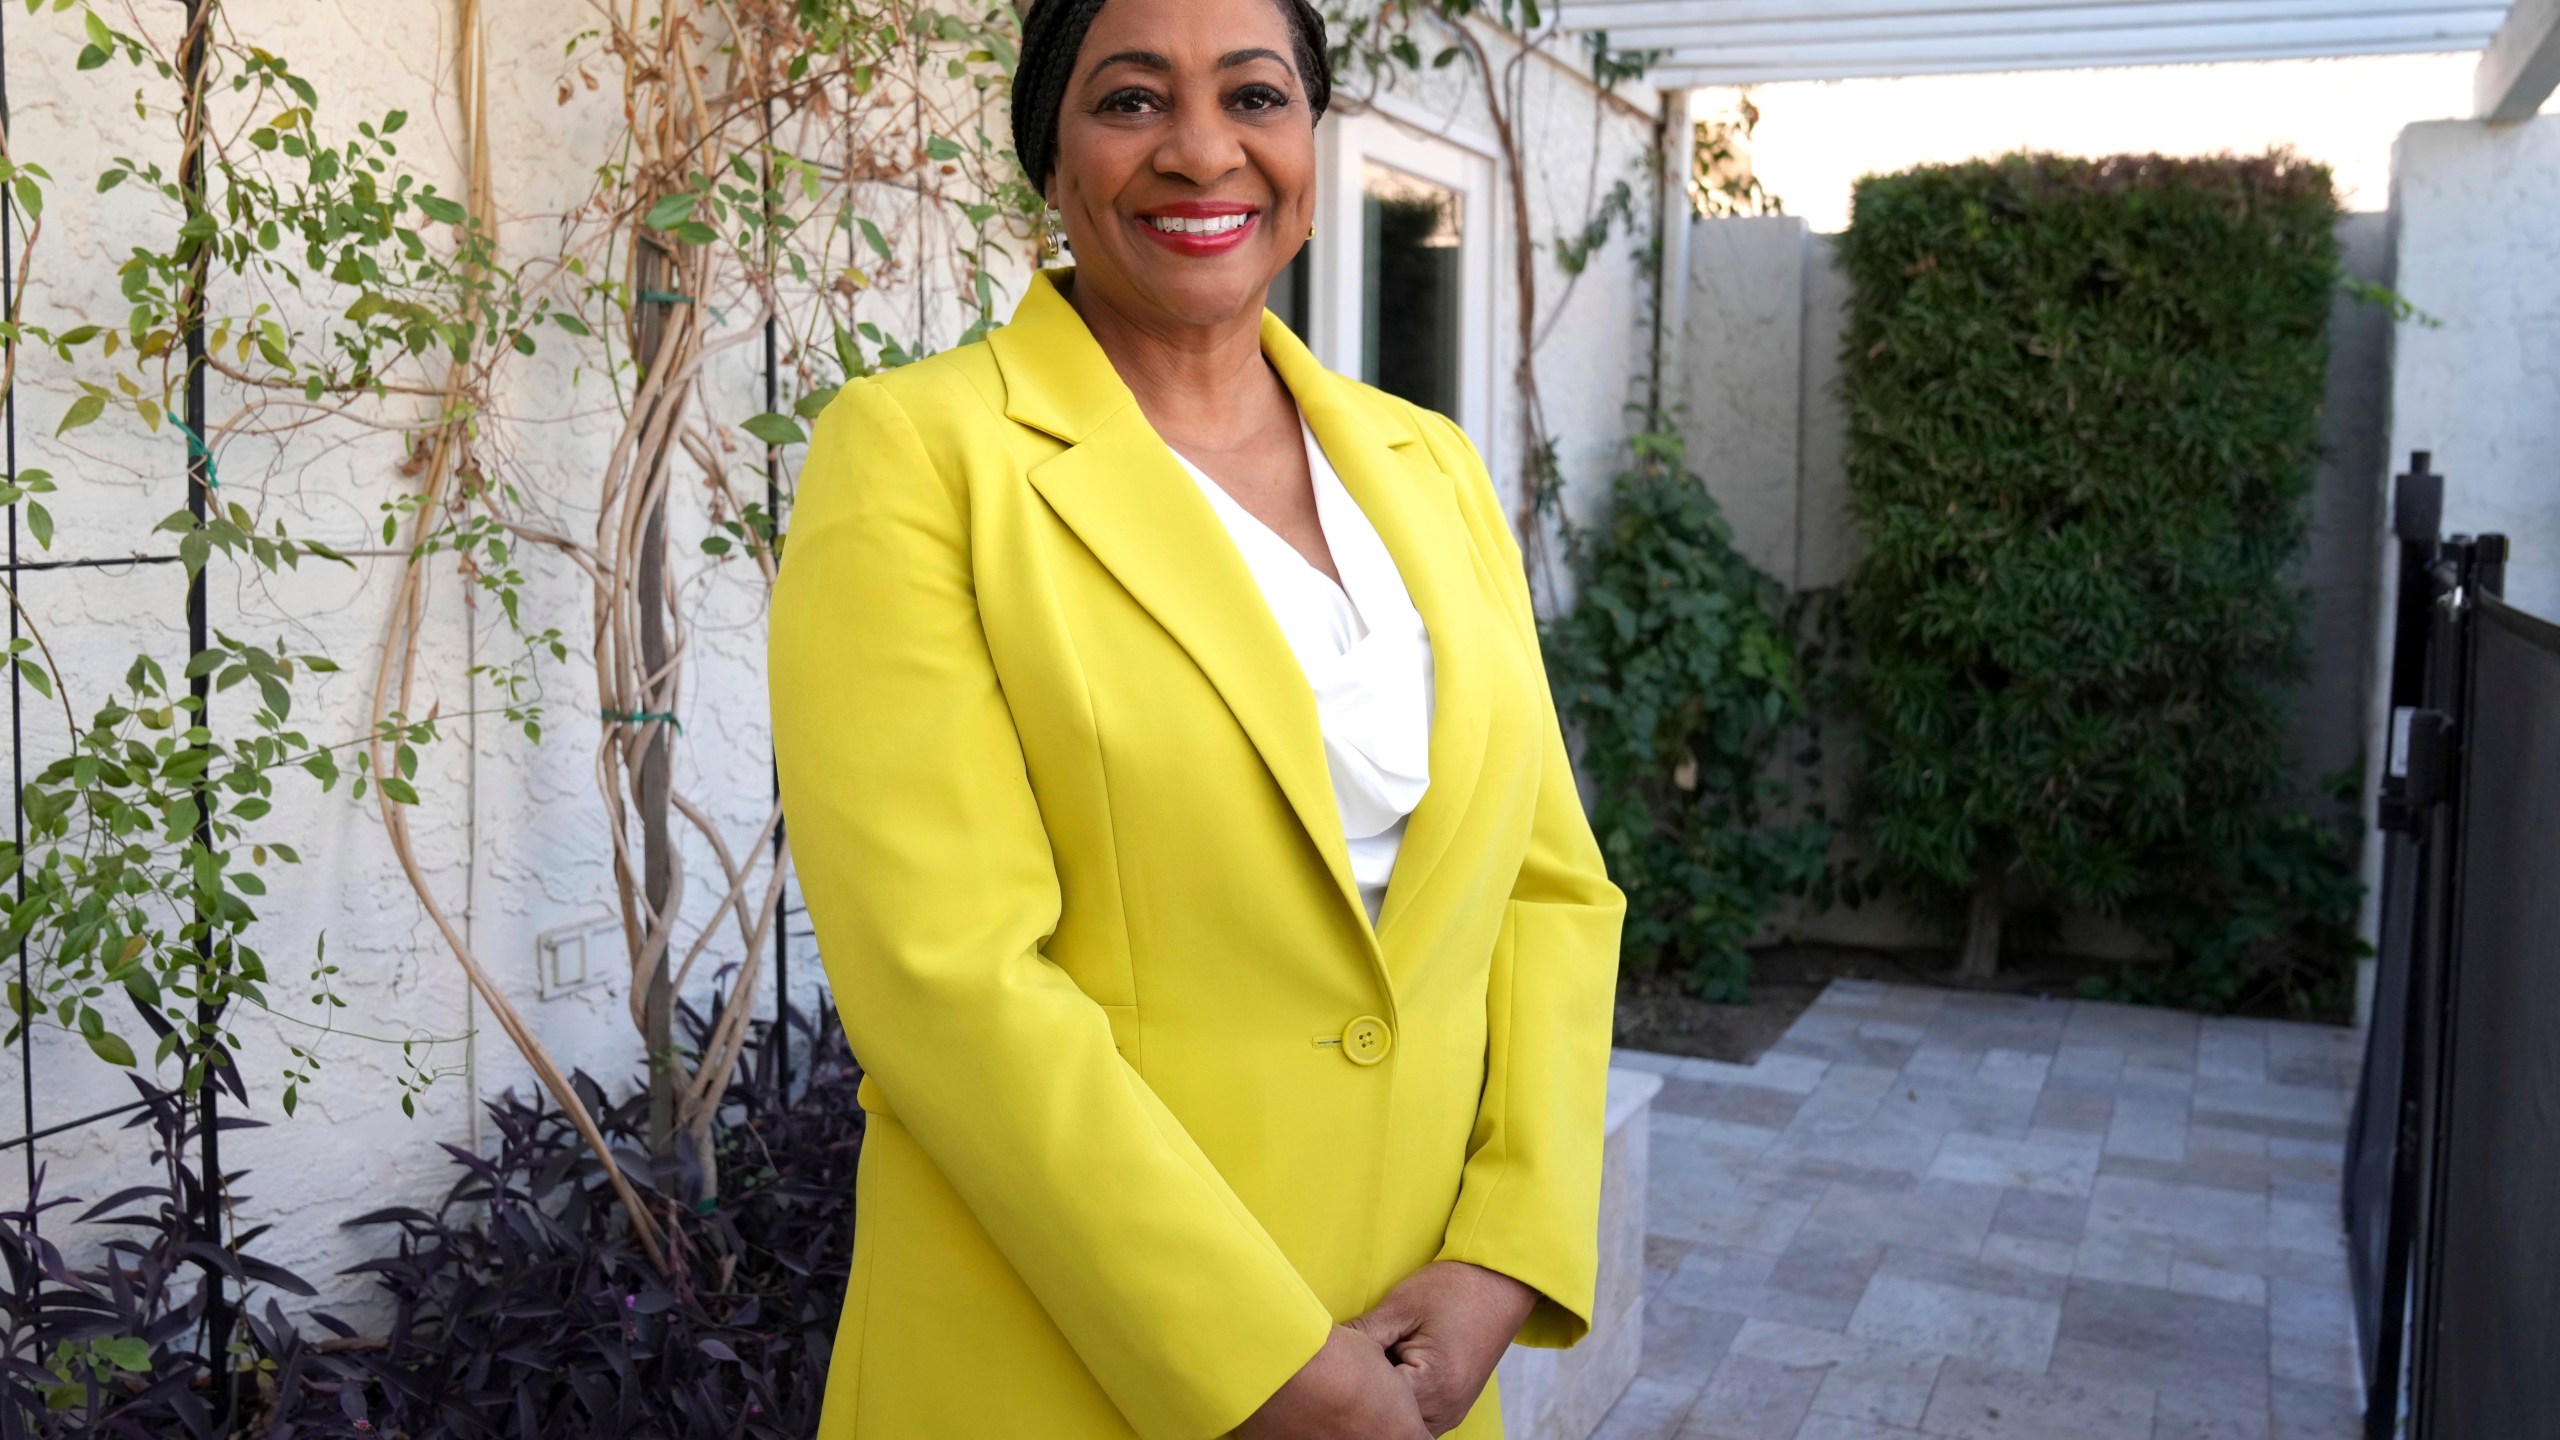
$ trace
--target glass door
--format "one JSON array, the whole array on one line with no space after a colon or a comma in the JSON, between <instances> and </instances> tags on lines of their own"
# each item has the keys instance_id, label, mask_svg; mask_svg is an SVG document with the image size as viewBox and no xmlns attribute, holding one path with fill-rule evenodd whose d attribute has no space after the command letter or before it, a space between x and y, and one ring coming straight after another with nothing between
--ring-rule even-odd
<instances>
[{"instance_id":1,"label":"glass door","mask_svg":"<svg viewBox=\"0 0 2560 1440\"><path fill-rule=\"evenodd\" d=\"M1460 342L1463 331L1465 218L1460 194L1454 189L1371 160L1363 166L1362 341L1360 379L1455 419L1461 409Z\"/></svg>"},{"instance_id":2,"label":"glass door","mask_svg":"<svg viewBox=\"0 0 2560 1440\"><path fill-rule=\"evenodd\" d=\"M1328 367L1448 416L1467 432L1496 474L1501 473L1494 398L1501 328L1494 284L1494 146L1381 95L1358 112L1329 114L1319 129L1316 235L1272 287L1271 307Z\"/></svg>"}]
</instances>

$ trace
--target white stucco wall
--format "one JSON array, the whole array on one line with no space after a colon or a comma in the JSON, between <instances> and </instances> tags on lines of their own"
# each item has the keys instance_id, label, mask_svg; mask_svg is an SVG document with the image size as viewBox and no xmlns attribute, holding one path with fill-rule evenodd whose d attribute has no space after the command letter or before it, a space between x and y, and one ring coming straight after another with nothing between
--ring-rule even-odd
<instances>
[{"instance_id":1,"label":"white stucco wall","mask_svg":"<svg viewBox=\"0 0 2560 1440\"><path fill-rule=\"evenodd\" d=\"M482 1144L481 1098L535 1088L531 1068L482 1010L398 867L373 806L288 772L256 837L298 846L305 864L267 870L271 892L250 939L264 955L274 1013L235 1006L239 1067L255 1103L225 1109L268 1124L224 1134L238 1226L273 1225L257 1251L320 1285L318 1301L360 1324L375 1312L369 1283L334 1274L385 1243L339 1230L343 1218L391 1203L435 1204L459 1173L440 1146ZM641 1075L626 964L609 983L545 1001L536 991L536 936L563 923L616 914L604 812L597 794L589 585L563 557L529 545L518 551L528 628L560 628L570 658L540 665L545 738L536 745L497 713L503 700L467 671L522 651L493 604L472 606L450 556L431 558L427 628L410 714L441 713L442 742L422 750L413 833L436 894L564 1070L584 1068L619 1098ZM221 500L357 555L355 570L318 563L248 582L226 561L209 569L213 628L335 658L345 670L299 684L294 722L319 741L363 734L379 637L405 559L381 551L382 503L405 491L398 432L329 420L276 444L223 426L243 397L218 379L211 392ZM61 328L75 315L120 321L116 268L132 246L173 223L134 186L93 198L94 176L118 155L176 161L162 118L136 119L128 68L76 73L77 14L12 23L8 54L15 157L47 164L59 182L29 274L29 318ZM743 861L773 800L763 670L763 587L749 563L700 555L707 524L699 484L680 475L671 508L672 570L692 631L674 783L710 813ZM450 74L455 22L448 4L234 0L225 15L242 37L286 56L323 91L316 125L333 138L394 107L410 111L402 158L450 196L465 188ZM579 85L563 49L587 19L577 6L487 5L494 172L506 259L552 254L621 127L620 95ZM58 476L56 558L158 548L150 527L184 502L185 441L122 413L57 441L50 432L76 392L56 367L30 363L20 397L19 460ZM484 454L556 530L593 535L595 481L620 422L597 347L549 333L540 354L509 366L482 430ZM25 600L66 666L73 706L85 719L141 647L176 675L185 662L184 577L173 567L30 575ZM949 345L963 325L952 218L895 197L869 210L905 256L867 312L906 344ZM46 1127L131 1100L130 1084L58 1030L34 1033L34 1126ZM45 1193L101 1196L147 1175L144 1141L110 1122L44 1139ZM715 364L721 421L761 410L760 347L748 343ZM689 889L682 948L713 915L714 852L679 823ZM732 926L697 961L685 997L702 1010L742 951ZM26 694L28 769L63 751L61 712ZM290 1119L278 1107L288 1043L317 1048L321 1069ZM816 959L803 942L790 972L796 1006L828 1004ZM248 686L214 697L216 736L241 734L253 705ZM323 940L343 1010L313 1009L308 976ZM267 299L326 324L292 295L245 295L216 288L217 315ZM17 1134L22 1099L15 1060L0 1066L0 1111ZM0 1162L0 1204L16 1204L27 1181L16 1151ZM750 1004L768 1016L775 1006L770 963ZM217 125L250 120L223 95L213 101ZM80 1255L82 1239L65 1220L48 1234ZM85 359L77 375L105 384L114 368ZM150 1035L121 1013L118 1026L147 1053ZM424 412L392 405L382 418L414 424ZM429 1075L410 1119L399 1101Z\"/></svg>"},{"instance_id":2,"label":"white stucco wall","mask_svg":"<svg viewBox=\"0 0 2560 1440\"><path fill-rule=\"evenodd\" d=\"M2394 153L2394 208L2398 253L2395 288L2423 313L2394 327L2389 465L2376 476L2378 515L2388 517L2389 475L2405 468L2412 451L2431 451L2433 470L2445 476L2444 534L2504 533L2512 543L2505 593L2511 602L2546 617L2560 617L2560 115L2507 125L2445 120L2409 126ZM2369 773L2378 784L2389 731L2387 660L2397 599L2397 564L2385 563L2388 540L2378 525L2372 541L2381 582L2370 623L2380 655L2368 709ZM2380 845L2368 844L2366 935L2376 933Z\"/></svg>"},{"instance_id":3,"label":"white stucco wall","mask_svg":"<svg viewBox=\"0 0 2560 1440\"><path fill-rule=\"evenodd\" d=\"M338 1222L385 1204L435 1204L458 1173L440 1147L481 1144L480 1097L533 1088L530 1069L477 1005L399 871L372 806L287 775L261 837L298 845L307 863L275 870L256 934L281 1014L239 1013L240 1065L267 1128L228 1132L224 1168L248 1173L235 1196L238 1225L273 1225L257 1251L320 1285L319 1301L360 1326L379 1313L366 1283L333 1273L381 1248ZM550 1001L536 996L535 936L614 908L606 832L594 782L595 706L585 580L561 558L526 548L526 614L565 632L570 661L542 666L546 735L536 746L493 713L497 701L468 667L503 659L515 644L493 607L471 608L449 558L433 561L428 629L412 712L446 716L444 742L423 754L414 831L437 892L564 1068L581 1066L621 1096L640 1074L626 978ZM1609 100L1568 66L1534 58L1526 68L1523 137L1541 288L1539 370L1578 509L1614 466L1649 335L1635 245L1621 234L1577 283L1555 268L1551 246L1620 175L1642 182L1652 96ZM320 564L252 585L217 564L211 603L216 628L335 656L347 669L300 685L295 720L316 737L362 733L377 642L403 561L378 551L382 503L402 492L398 434L335 421L276 448L249 434L216 434L223 497L360 555L353 571ZM93 177L116 155L175 157L161 122L134 118L129 70L76 73L77 15L11 20L8 56L15 156L47 164L59 181L30 280L30 319L121 318L114 269L135 242L169 223L134 187L93 198ZM320 84L324 135L398 106L411 112L403 157L450 195L463 189L450 71L455 20L440 0L232 0L231 24ZM518 260L550 248L620 126L619 94L580 86L563 47L586 23L582 6L489 4L493 150L507 254ZM771 800L762 588L745 564L704 561L699 499L675 504L677 573L695 618L676 779L743 849ZM56 371L31 366L20 399L20 460L59 476L57 556L126 552L183 499L184 441L125 416L51 439L75 391ZM560 529L591 529L593 481L619 421L593 351L558 338L509 371L486 442ZM184 662L183 580L173 568L29 576L25 600L64 661L77 710L96 706L139 645L175 674ZM872 211L916 265L883 274L871 314L903 341L948 346L966 322L950 248L957 222L911 200ZM69 1036L35 1033L34 1124L45 1127L130 1100L130 1085ZM110 1124L45 1139L46 1193L99 1196L144 1177L145 1145ZM1491 328L1499 436L1517 435L1510 208L1496 205L1502 309ZM1463 65L1401 82L1409 111L1481 129L1481 96ZM756 411L758 346L727 355L716 378L731 419ZM325 1038L306 1019L307 974L324 936L342 1008ZM289 1120L276 1106L288 1043L317 1044L323 1067ZM30 772L64 747L59 710L32 703L24 716ZM791 988L803 1010L828 1005L813 948L795 944ZM686 834L691 920L708 919L712 853ZM740 949L734 931L716 940L686 994L699 1007ZM16 1134L21 1098L15 1061L0 1066L0 1133ZM404 1117L402 1041L435 1078ZM0 1206L18 1203L26 1180L18 1153L0 1154ZM215 698L217 734L246 719L245 691ZM1496 444L1496 480L1516 498L1518 445ZM83 1240L66 1221L47 1233L79 1255ZM241 400L215 385L216 423ZM769 964L756 1010L774 1007Z\"/></svg>"},{"instance_id":4,"label":"white stucco wall","mask_svg":"<svg viewBox=\"0 0 2560 1440\"><path fill-rule=\"evenodd\" d=\"M2396 326L2391 404L2392 469L2399 469L2413 450L2428 450L2447 481L2444 521L2446 533L2507 533L2514 545L2506 589L2510 601L2545 615L2560 615L2560 115L2502 127L2457 120L2413 125L2403 132L2396 155L2397 289L2439 325L2414 318Z\"/></svg>"}]
</instances>

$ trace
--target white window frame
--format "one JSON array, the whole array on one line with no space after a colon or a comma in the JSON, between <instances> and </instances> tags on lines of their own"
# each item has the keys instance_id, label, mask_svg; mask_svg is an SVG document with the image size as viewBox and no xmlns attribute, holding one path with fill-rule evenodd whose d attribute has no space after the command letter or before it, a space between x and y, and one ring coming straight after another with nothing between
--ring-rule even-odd
<instances>
[{"instance_id":1,"label":"white window frame","mask_svg":"<svg viewBox=\"0 0 2560 1440\"><path fill-rule=\"evenodd\" d=\"M1310 244L1308 345L1319 359L1336 372L1357 378L1361 375L1364 164L1374 162L1451 189L1460 196L1464 231L1459 349L1459 414L1454 416L1497 475L1501 473L1497 452L1495 381L1499 331L1495 283L1498 248L1495 147L1491 139L1452 125L1392 95L1379 95L1356 114L1336 109L1318 127L1316 233Z\"/></svg>"}]
</instances>

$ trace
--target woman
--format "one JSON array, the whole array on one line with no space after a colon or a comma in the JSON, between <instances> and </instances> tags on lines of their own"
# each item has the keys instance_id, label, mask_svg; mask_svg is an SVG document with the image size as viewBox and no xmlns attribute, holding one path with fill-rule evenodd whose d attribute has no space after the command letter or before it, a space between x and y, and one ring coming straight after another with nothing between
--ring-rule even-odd
<instances>
[{"instance_id":1,"label":"woman","mask_svg":"<svg viewBox=\"0 0 2560 1440\"><path fill-rule=\"evenodd\" d=\"M854 1268L828 1380L824 1440L989 1437L1389 1440L1501 1434L1488 1377L1508 1342L1568 1346L1586 1331L1593 1298L1602 1119L1621 897L1605 878L1546 692L1519 558L1479 458L1449 421L1325 371L1263 304L1311 227L1315 123L1328 95L1321 21L1295 0L1044 0L1029 16L1016 92L1018 153L1060 217L1078 264L1039 274L1010 323L987 340L846 388L818 422L773 603L770 676L778 761L800 881L853 1046L867 1067Z\"/></svg>"}]
</instances>

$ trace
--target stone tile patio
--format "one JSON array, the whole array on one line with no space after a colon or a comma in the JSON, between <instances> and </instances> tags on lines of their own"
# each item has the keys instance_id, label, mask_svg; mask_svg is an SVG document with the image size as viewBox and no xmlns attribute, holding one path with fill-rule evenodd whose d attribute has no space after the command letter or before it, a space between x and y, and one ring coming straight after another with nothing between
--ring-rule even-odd
<instances>
[{"instance_id":1,"label":"stone tile patio","mask_svg":"<svg viewBox=\"0 0 2560 1440\"><path fill-rule=\"evenodd\" d=\"M1749 1067L1623 1051L1616 1062L1665 1076L1652 1116L1643 1358L1639 1375L1596 1434L1610 1440L2353 1440L2359 1408L2345 1252L2334 1201L2357 1045L2345 1029L1837 981L1768 1054Z\"/></svg>"}]
</instances>

